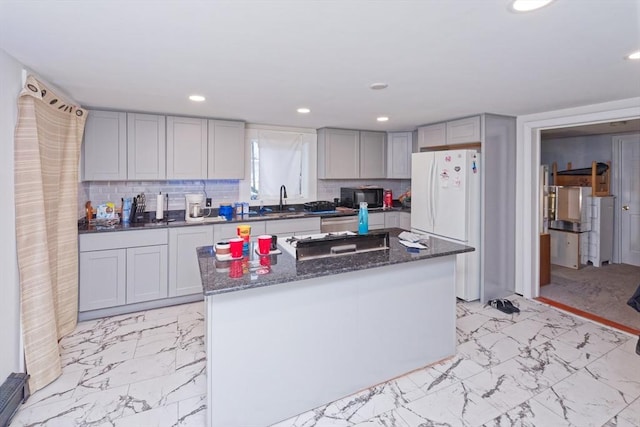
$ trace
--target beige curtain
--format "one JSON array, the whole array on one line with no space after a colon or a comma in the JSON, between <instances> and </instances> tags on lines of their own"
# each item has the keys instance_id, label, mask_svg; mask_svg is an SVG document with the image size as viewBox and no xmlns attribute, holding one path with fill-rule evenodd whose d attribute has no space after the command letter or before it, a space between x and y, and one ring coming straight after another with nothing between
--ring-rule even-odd
<instances>
[{"instance_id":1,"label":"beige curtain","mask_svg":"<svg viewBox=\"0 0 640 427\"><path fill-rule=\"evenodd\" d=\"M77 322L78 286L77 220L76 215L79 153L86 119L86 111L63 101L33 76L29 76L18 100L19 111L15 134L15 184L16 234L21 293L21 318L27 373L31 375L30 386L33 391L43 388L61 374L61 367L58 339L74 330Z\"/></svg>"}]
</instances>

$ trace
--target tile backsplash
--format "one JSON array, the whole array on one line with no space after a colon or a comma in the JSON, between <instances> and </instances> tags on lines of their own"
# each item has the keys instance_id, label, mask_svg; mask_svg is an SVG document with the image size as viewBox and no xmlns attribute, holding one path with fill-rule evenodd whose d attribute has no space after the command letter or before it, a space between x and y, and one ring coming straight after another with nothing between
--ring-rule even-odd
<instances>
[{"instance_id":1,"label":"tile backsplash","mask_svg":"<svg viewBox=\"0 0 640 427\"><path fill-rule=\"evenodd\" d=\"M206 193L206 197L212 198L212 205L216 207L223 203L232 203L240 200L238 180L195 180L191 181L118 181L100 182L96 181L79 183L78 192L78 219L85 216L84 208L86 201L91 200L93 207L106 202L115 202L119 205L121 198L132 197L144 192L147 197L146 211L156 211L156 195L160 192L169 195L169 210L184 210L184 194L189 193ZM392 190L395 199L410 187L410 180L318 180L317 193L317 200L330 200L339 197L340 187L347 186L374 185Z\"/></svg>"}]
</instances>

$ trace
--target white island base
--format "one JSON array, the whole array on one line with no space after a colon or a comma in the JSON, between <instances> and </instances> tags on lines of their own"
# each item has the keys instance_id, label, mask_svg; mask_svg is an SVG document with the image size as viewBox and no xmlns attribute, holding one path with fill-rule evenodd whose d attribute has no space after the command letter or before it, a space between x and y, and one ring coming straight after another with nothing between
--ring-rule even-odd
<instances>
[{"instance_id":1,"label":"white island base","mask_svg":"<svg viewBox=\"0 0 640 427\"><path fill-rule=\"evenodd\" d=\"M226 293L206 295L206 329L208 406L207 425L214 427L262 427L270 425L448 357L455 354L455 285L454 281L455 255L446 256Z\"/></svg>"}]
</instances>

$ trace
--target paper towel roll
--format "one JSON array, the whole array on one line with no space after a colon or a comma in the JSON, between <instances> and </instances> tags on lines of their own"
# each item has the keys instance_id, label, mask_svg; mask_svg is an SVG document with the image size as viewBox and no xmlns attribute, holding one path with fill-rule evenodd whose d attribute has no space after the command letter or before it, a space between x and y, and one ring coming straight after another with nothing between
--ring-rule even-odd
<instances>
[{"instance_id":1,"label":"paper towel roll","mask_svg":"<svg viewBox=\"0 0 640 427\"><path fill-rule=\"evenodd\" d=\"M159 220L163 219L164 203L163 199L163 195L161 193L157 195L156 210L156 219Z\"/></svg>"}]
</instances>

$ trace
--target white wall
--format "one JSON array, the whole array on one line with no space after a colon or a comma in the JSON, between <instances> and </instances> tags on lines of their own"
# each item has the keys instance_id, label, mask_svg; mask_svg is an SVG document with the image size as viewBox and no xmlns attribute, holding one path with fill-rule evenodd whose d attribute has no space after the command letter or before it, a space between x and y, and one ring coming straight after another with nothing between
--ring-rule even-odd
<instances>
[{"instance_id":1,"label":"white wall","mask_svg":"<svg viewBox=\"0 0 640 427\"><path fill-rule=\"evenodd\" d=\"M606 135L598 135L574 137L547 139L541 140L541 164L548 164L550 172L553 161L557 162L558 170L565 170L568 162L572 162L572 169L584 168L591 167L592 160L605 163L612 160L612 142L613 134Z\"/></svg>"},{"instance_id":2,"label":"white wall","mask_svg":"<svg viewBox=\"0 0 640 427\"><path fill-rule=\"evenodd\" d=\"M17 100L22 84L22 65L0 48L0 192L3 196L4 205L0 212L0 294L0 345L2 349L0 353L0 384L12 372L18 372L22 371L19 310L19 286L16 253L15 229L14 186L14 158L13 141L14 131L17 115Z\"/></svg>"}]
</instances>

